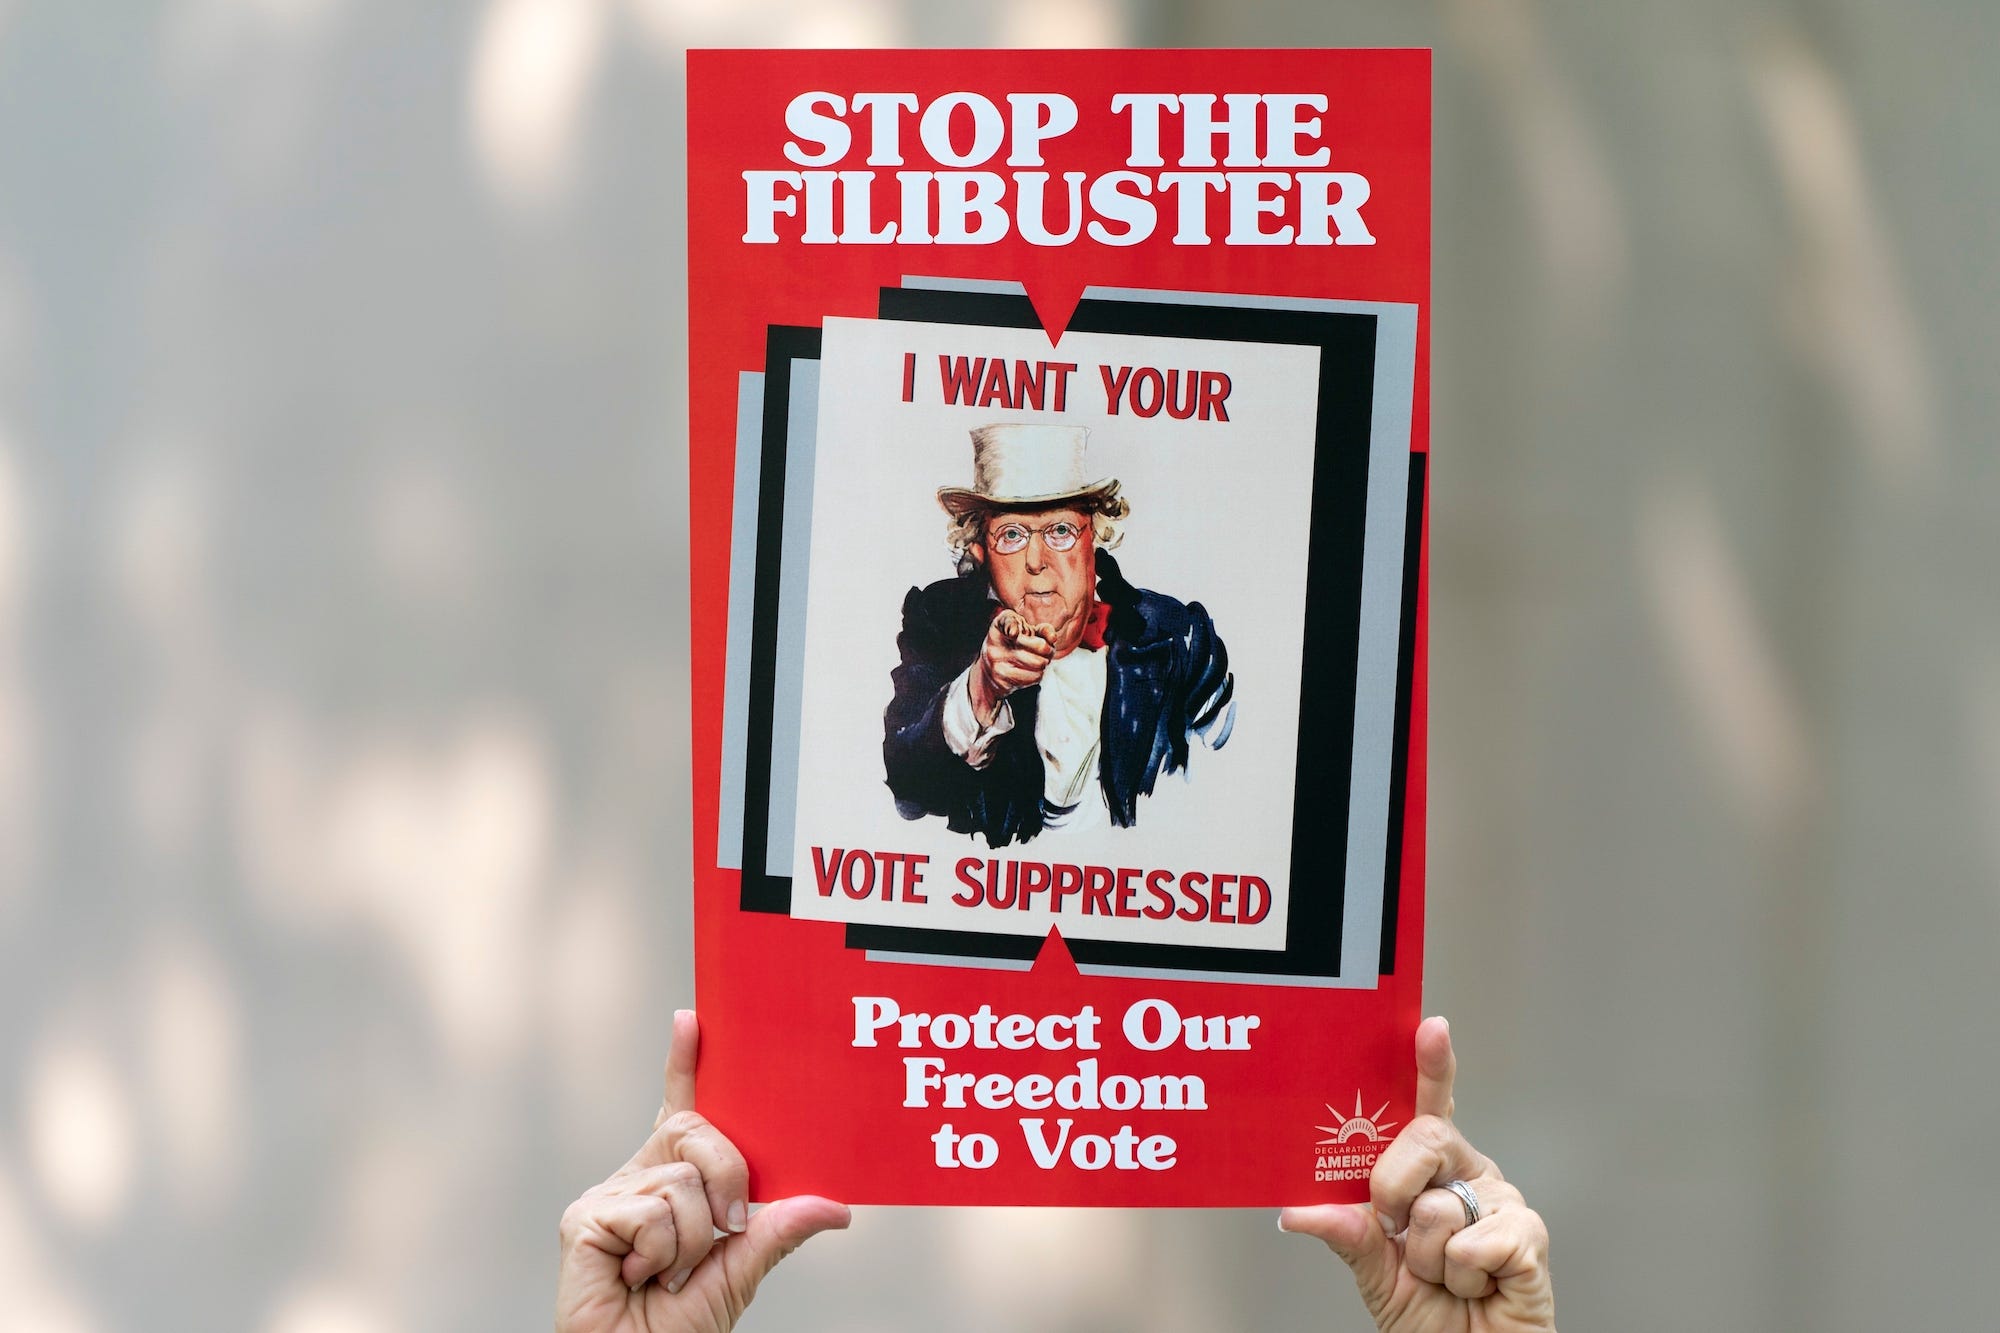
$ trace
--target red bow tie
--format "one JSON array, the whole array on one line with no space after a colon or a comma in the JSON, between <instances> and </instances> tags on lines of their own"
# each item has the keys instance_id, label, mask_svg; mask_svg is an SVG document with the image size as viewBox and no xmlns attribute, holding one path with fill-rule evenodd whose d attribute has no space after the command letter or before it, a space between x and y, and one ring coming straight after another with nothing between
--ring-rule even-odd
<instances>
[{"instance_id":1,"label":"red bow tie","mask_svg":"<svg viewBox=\"0 0 2000 1333\"><path fill-rule=\"evenodd\" d=\"M1106 602L1095 601L1086 619L1079 647L1091 650L1102 650L1105 646L1105 632L1110 615L1110 608Z\"/></svg>"}]
</instances>

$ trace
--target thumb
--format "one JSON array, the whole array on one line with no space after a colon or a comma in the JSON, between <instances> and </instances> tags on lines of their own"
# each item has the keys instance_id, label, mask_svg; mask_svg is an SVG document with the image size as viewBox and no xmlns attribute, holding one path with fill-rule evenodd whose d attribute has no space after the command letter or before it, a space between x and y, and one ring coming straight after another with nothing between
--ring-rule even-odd
<instances>
[{"instance_id":1,"label":"thumb","mask_svg":"<svg viewBox=\"0 0 2000 1333\"><path fill-rule=\"evenodd\" d=\"M1281 1231L1309 1235L1320 1239L1350 1267L1363 1300L1371 1313L1380 1313L1393 1293L1400 1263L1395 1247L1385 1234L1371 1205L1353 1204L1286 1208L1280 1212L1278 1224Z\"/></svg>"},{"instance_id":2,"label":"thumb","mask_svg":"<svg viewBox=\"0 0 2000 1333\"><path fill-rule=\"evenodd\" d=\"M827 1230L844 1230L852 1220L848 1206L818 1196L798 1196L773 1202L756 1212L743 1234L720 1241L716 1256L721 1262L701 1265L689 1286L715 1285L734 1321L750 1303L762 1281L780 1261L813 1236Z\"/></svg>"}]
</instances>

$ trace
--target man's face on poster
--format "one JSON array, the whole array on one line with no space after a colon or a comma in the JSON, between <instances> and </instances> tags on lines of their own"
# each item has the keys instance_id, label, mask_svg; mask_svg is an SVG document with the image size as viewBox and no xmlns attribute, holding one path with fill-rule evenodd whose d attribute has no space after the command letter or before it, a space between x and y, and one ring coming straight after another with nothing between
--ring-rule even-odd
<instances>
[{"instance_id":1,"label":"man's face on poster","mask_svg":"<svg viewBox=\"0 0 2000 1333\"><path fill-rule=\"evenodd\" d=\"M982 542L972 548L974 558L980 561L1001 604L1019 612L1031 624L1053 626L1057 653L1066 652L1080 640L1086 614L1092 602L1096 583L1092 521L1090 514L1070 506L1039 510L1005 511L985 516Z\"/></svg>"}]
</instances>

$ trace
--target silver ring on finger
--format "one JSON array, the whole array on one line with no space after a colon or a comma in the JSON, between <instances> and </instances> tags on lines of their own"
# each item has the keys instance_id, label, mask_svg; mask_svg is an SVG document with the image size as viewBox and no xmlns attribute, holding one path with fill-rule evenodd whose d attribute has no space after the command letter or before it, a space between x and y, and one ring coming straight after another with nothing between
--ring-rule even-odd
<instances>
[{"instance_id":1,"label":"silver ring on finger","mask_svg":"<svg viewBox=\"0 0 2000 1333\"><path fill-rule=\"evenodd\" d=\"M1465 1213L1465 1220L1468 1227L1477 1222L1481 1216L1480 1206L1476 1194L1468 1182L1457 1179L1445 1182L1444 1188L1458 1196Z\"/></svg>"}]
</instances>

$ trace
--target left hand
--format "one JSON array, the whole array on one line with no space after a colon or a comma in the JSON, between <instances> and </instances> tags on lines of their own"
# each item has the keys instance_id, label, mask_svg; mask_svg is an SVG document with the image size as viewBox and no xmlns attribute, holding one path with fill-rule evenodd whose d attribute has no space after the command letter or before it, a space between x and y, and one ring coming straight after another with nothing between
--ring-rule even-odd
<instances>
[{"instance_id":1,"label":"left hand","mask_svg":"<svg viewBox=\"0 0 2000 1333\"><path fill-rule=\"evenodd\" d=\"M556 1333L726 1333L737 1323L765 1275L804 1241L822 1230L846 1228L851 1216L844 1205L810 1195L780 1200L749 1216L747 1163L731 1142L693 1109L699 1032L694 1013L680 1010L675 1016L662 1104L651 1136L625 1166L569 1206L560 1225L562 1252L555 1321Z\"/></svg>"},{"instance_id":2,"label":"left hand","mask_svg":"<svg viewBox=\"0 0 2000 1333\"><path fill-rule=\"evenodd\" d=\"M1280 1214L1280 1229L1319 1237L1349 1265L1366 1307L1382 1333L1554 1333L1553 1300L1548 1264L1548 1233L1542 1220L1492 1161L1473 1149L1452 1123L1455 1060L1446 1021L1432 1017L1416 1033L1418 1088L1414 1117L1379 1158L1371 1174L1371 1204L1287 1208ZM1480 1218L1468 1226L1461 1198L1443 1186L1454 1179L1469 1185L1478 1201Z\"/></svg>"}]
</instances>

